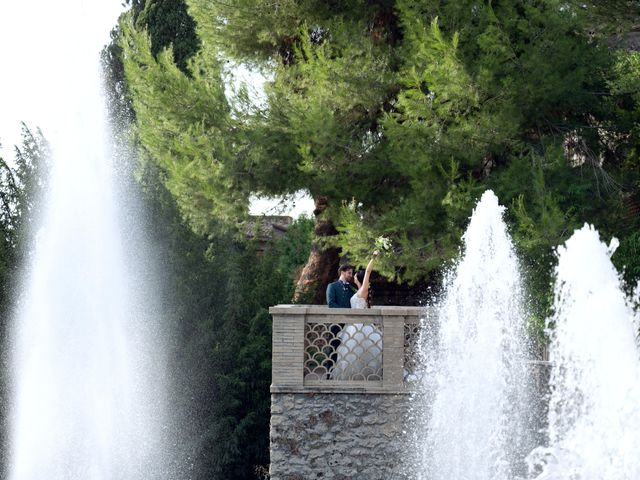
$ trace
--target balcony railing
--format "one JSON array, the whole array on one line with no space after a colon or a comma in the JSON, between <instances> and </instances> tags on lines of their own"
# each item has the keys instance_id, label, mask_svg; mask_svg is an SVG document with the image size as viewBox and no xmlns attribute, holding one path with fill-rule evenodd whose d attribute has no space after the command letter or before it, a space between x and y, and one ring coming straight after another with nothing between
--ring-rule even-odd
<instances>
[{"instance_id":1,"label":"balcony railing","mask_svg":"<svg viewBox=\"0 0 640 480\"><path fill-rule=\"evenodd\" d=\"M369 309L332 309L322 306L296 305L279 305L270 309L273 319L273 339L272 392L355 391L387 393L400 393L410 391L418 367L417 344L420 321L427 313L426 309L419 307L377 307Z\"/></svg>"}]
</instances>

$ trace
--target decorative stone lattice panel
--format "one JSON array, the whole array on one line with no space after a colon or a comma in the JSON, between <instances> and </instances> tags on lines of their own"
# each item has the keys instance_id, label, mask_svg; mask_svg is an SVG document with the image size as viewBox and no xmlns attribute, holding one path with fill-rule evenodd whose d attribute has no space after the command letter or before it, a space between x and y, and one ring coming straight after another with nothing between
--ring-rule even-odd
<instances>
[{"instance_id":1,"label":"decorative stone lattice panel","mask_svg":"<svg viewBox=\"0 0 640 480\"><path fill-rule=\"evenodd\" d=\"M304 358L304 383L327 381L336 381L340 382L349 381L376 381L381 382L383 378L383 326L379 323L306 323L304 334L305 341Z\"/></svg>"},{"instance_id":2,"label":"decorative stone lattice panel","mask_svg":"<svg viewBox=\"0 0 640 480\"><path fill-rule=\"evenodd\" d=\"M417 327L425 309L418 307L377 307L369 309L330 309L326 307L306 305L279 305L269 309L273 316L272 392L313 392L319 389L337 391L404 393L414 387L416 375Z\"/></svg>"},{"instance_id":3,"label":"decorative stone lattice panel","mask_svg":"<svg viewBox=\"0 0 640 480\"><path fill-rule=\"evenodd\" d=\"M405 323L404 328L404 361L403 378L404 382L411 382L417 380L420 359L419 356L419 343L420 323L416 322Z\"/></svg>"}]
</instances>

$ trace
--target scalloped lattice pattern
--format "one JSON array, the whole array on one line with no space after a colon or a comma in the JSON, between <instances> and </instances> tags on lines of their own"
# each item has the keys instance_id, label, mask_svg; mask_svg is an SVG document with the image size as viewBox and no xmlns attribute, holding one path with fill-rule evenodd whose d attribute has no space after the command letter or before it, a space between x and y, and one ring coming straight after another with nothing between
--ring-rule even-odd
<instances>
[{"instance_id":1,"label":"scalloped lattice pattern","mask_svg":"<svg viewBox=\"0 0 640 480\"><path fill-rule=\"evenodd\" d=\"M416 380L420 364L419 346L418 341L419 341L420 325L419 323L405 323L404 328L404 365L403 374L405 382L411 382Z\"/></svg>"},{"instance_id":2,"label":"scalloped lattice pattern","mask_svg":"<svg viewBox=\"0 0 640 480\"><path fill-rule=\"evenodd\" d=\"M371 323L338 324L334 323L306 323L305 328L305 352L304 371L305 381L324 381L328 380L343 381L382 381L383 376L382 369L383 350L382 331L382 325Z\"/></svg>"}]
</instances>

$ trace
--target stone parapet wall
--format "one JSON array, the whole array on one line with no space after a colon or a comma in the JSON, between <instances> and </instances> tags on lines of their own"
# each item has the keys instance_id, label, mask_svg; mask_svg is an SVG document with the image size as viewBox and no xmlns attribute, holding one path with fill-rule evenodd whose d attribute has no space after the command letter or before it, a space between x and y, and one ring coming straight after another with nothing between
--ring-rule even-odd
<instances>
[{"instance_id":1,"label":"stone parapet wall","mask_svg":"<svg viewBox=\"0 0 640 480\"><path fill-rule=\"evenodd\" d=\"M302 305L280 305L269 308L273 318L272 365L272 393L283 391L307 391L321 386L324 392L334 390L379 393L405 393L410 386L406 382L409 364L408 359L413 358L417 337L416 326L427 309L416 307L377 307L369 309L349 309ZM375 325L382 339L379 345L378 358L382 374L376 375L375 382L371 378L337 378L331 375L331 369L335 363L336 346L333 342L339 334L334 329L341 330L350 325ZM327 368L318 367L318 362Z\"/></svg>"},{"instance_id":2,"label":"stone parapet wall","mask_svg":"<svg viewBox=\"0 0 640 480\"><path fill-rule=\"evenodd\" d=\"M405 394L318 393L276 393L272 395L270 440L271 444L271 480L397 480L413 478L404 471L403 459L408 446L406 418L412 396Z\"/></svg>"}]
</instances>

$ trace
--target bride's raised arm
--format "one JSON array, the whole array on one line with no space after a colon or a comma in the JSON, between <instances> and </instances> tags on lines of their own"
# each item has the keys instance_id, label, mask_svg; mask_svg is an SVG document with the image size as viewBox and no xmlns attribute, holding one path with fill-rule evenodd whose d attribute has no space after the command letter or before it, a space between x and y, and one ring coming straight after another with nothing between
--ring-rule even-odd
<instances>
[{"instance_id":1,"label":"bride's raised arm","mask_svg":"<svg viewBox=\"0 0 640 480\"><path fill-rule=\"evenodd\" d=\"M362 284L361 286L359 285L358 295L362 298L367 299L368 297L369 281L371 273L373 269L373 263L378 253L377 249L373 254L373 256L369 262L366 268Z\"/></svg>"}]
</instances>

